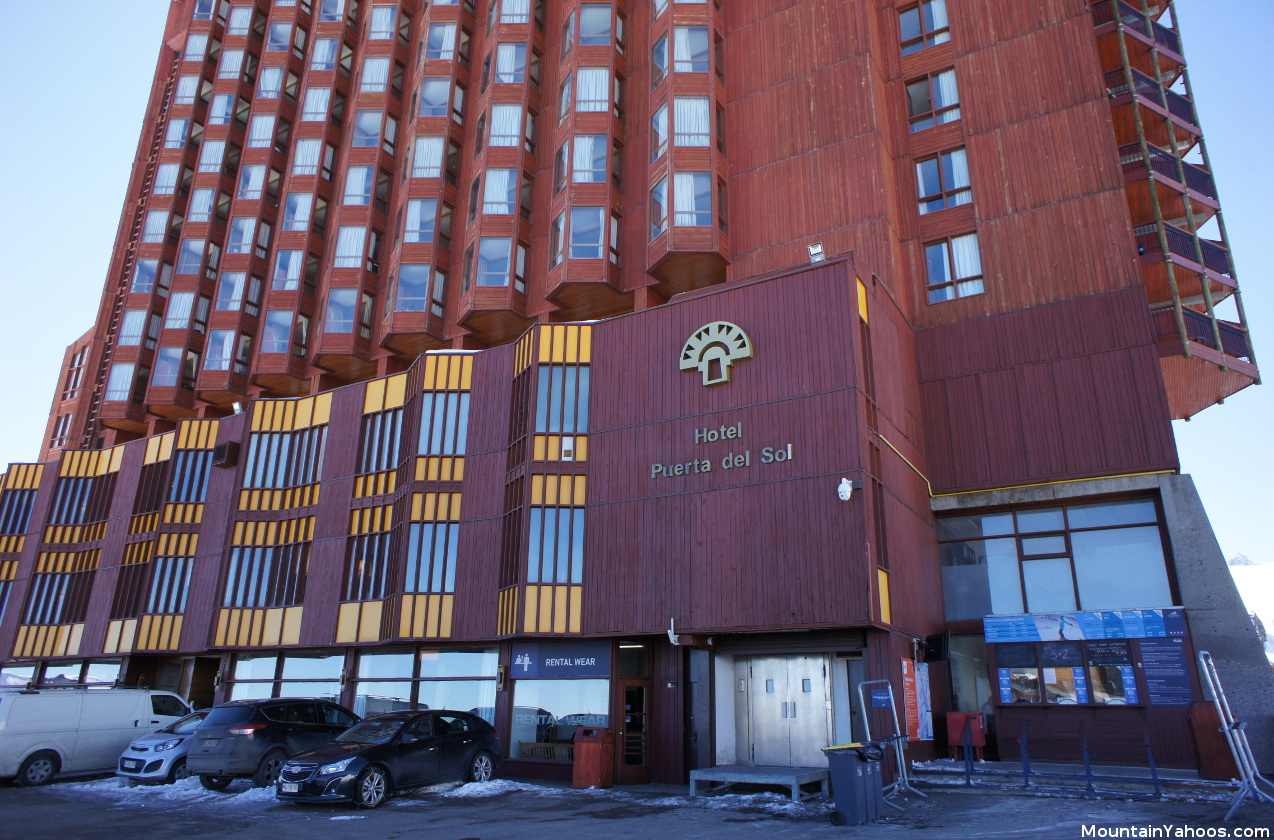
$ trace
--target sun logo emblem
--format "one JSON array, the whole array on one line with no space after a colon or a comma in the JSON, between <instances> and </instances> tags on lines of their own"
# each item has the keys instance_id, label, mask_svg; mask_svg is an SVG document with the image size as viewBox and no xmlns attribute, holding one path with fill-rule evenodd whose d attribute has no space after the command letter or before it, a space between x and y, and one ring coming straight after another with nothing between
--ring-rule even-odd
<instances>
[{"instance_id":1,"label":"sun logo emblem","mask_svg":"<svg viewBox=\"0 0 1274 840\"><path fill-rule=\"evenodd\" d=\"M681 371L697 370L701 373L704 387L730 382L730 368L734 362L753 357L752 343L746 333L735 324L720 321L708 324L697 330L684 345L680 360Z\"/></svg>"}]
</instances>

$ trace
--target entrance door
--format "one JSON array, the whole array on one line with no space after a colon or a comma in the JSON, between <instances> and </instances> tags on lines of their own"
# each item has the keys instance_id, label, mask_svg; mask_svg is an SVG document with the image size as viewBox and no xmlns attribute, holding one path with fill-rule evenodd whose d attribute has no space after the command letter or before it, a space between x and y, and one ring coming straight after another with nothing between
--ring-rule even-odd
<instances>
[{"instance_id":1,"label":"entrance door","mask_svg":"<svg viewBox=\"0 0 1274 840\"><path fill-rule=\"evenodd\" d=\"M739 657L742 674L739 679L746 693L747 712L739 726L740 743L748 745L747 753L752 764L782 766L823 766L827 762L820 748L830 745L831 719L827 656L818 654Z\"/></svg>"},{"instance_id":2,"label":"entrance door","mask_svg":"<svg viewBox=\"0 0 1274 840\"><path fill-rule=\"evenodd\" d=\"M620 715L614 717L614 733L616 740L617 759L615 779L617 784L644 784L650 782L650 761L649 700L651 684L650 680L618 679L617 691L622 697L623 704Z\"/></svg>"}]
</instances>

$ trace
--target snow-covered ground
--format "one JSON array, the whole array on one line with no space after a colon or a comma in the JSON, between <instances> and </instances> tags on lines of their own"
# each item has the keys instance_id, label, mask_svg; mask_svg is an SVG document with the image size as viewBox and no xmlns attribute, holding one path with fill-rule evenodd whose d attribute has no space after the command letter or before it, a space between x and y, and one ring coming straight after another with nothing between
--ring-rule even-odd
<instances>
[{"instance_id":1,"label":"snow-covered ground","mask_svg":"<svg viewBox=\"0 0 1274 840\"><path fill-rule=\"evenodd\" d=\"M1265 627L1267 634L1274 634L1274 562L1256 565L1231 565L1229 568L1240 594L1249 613L1256 613ZM1266 653L1274 663L1274 639L1266 642Z\"/></svg>"}]
</instances>

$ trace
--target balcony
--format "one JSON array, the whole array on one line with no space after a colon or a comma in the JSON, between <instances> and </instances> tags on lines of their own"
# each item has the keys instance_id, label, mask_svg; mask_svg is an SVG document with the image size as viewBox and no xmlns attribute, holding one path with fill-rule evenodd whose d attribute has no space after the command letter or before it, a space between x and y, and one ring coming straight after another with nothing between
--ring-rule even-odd
<instances>
[{"instance_id":1,"label":"balcony","mask_svg":"<svg viewBox=\"0 0 1274 840\"><path fill-rule=\"evenodd\" d=\"M1182 307L1180 324L1172 305L1152 309L1153 326L1171 412L1173 419L1185 419L1260 380L1253 358L1247 332L1243 325L1213 318L1195 309Z\"/></svg>"},{"instance_id":2,"label":"balcony","mask_svg":"<svg viewBox=\"0 0 1274 840\"><path fill-rule=\"evenodd\" d=\"M535 319L526 315L526 295L508 286L474 286L462 294L458 309L457 323L469 331L472 338L485 346L496 346L514 341L535 323Z\"/></svg>"},{"instance_id":3,"label":"balcony","mask_svg":"<svg viewBox=\"0 0 1274 840\"><path fill-rule=\"evenodd\" d=\"M252 367L252 384L267 389L267 396L276 397L289 397L302 395L309 392L309 371L305 356L294 353L271 353L258 353Z\"/></svg>"},{"instance_id":4,"label":"balcony","mask_svg":"<svg viewBox=\"0 0 1274 840\"><path fill-rule=\"evenodd\" d=\"M1171 262L1180 298L1187 305L1201 304L1204 300L1202 283L1208 282L1214 304L1232 294L1236 288L1229 251L1219 243L1191 235L1188 231L1167 223L1163 226L1168 249L1167 255L1162 249L1157 225L1151 223L1133 228L1148 297L1152 306L1172 301L1172 296L1168 280L1167 265Z\"/></svg>"},{"instance_id":5,"label":"balcony","mask_svg":"<svg viewBox=\"0 0 1274 840\"><path fill-rule=\"evenodd\" d=\"M1104 73L1104 82L1111 100L1112 114L1117 139L1121 145L1136 143L1138 136L1135 109L1140 108L1150 112L1141 114L1141 122L1147 142L1160 147L1170 147L1175 143L1180 150L1191 148L1201 134L1193 104L1189 98L1169 89L1149 75L1136 69L1131 70L1132 83L1130 87L1124 69L1115 69Z\"/></svg>"},{"instance_id":6,"label":"balcony","mask_svg":"<svg viewBox=\"0 0 1274 840\"><path fill-rule=\"evenodd\" d=\"M1117 2L1119 20L1126 36L1125 49L1130 63L1135 69L1150 75L1154 74L1154 60L1151 54L1152 50L1158 53L1160 72L1176 74L1185 65L1179 36L1174 29L1144 15L1137 9L1125 2ZM1119 32L1115 19L1115 11L1109 0L1099 0L1093 4L1092 14L1097 33L1100 57L1103 68L1110 69L1121 67L1123 62L1119 42Z\"/></svg>"},{"instance_id":7,"label":"balcony","mask_svg":"<svg viewBox=\"0 0 1274 840\"><path fill-rule=\"evenodd\" d=\"M1179 225L1186 224L1186 197L1190 202L1190 211L1197 227L1209 220L1219 209L1215 184L1210 173L1201 167L1179 160L1170 153L1155 146L1147 146L1147 155L1143 156L1140 145L1135 143L1122 146L1119 150L1121 166L1124 174L1129 208L1134 226L1154 222L1156 202L1162 217Z\"/></svg>"}]
</instances>

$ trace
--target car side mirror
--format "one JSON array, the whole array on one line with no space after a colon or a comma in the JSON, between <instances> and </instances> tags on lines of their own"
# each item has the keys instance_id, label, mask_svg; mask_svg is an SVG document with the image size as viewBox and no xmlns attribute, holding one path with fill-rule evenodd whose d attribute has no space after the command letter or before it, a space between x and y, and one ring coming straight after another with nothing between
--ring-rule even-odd
<instances>
[{"instance_id":1,"label":"car side mirror","mask_svg":"<svg viewBox=\"0 0 1274 840\"><path fill-rule=\"evenodd\" d=\"M414 733L409 732L405 732L401 734L400 743L409 743L414 742L418 740L418 736Z\"/></svg>"}]
</instances>

